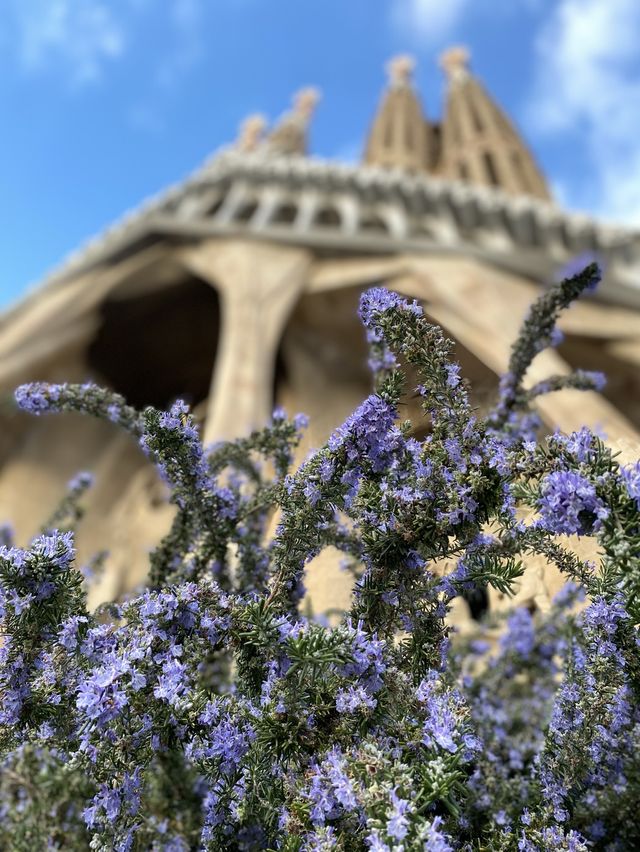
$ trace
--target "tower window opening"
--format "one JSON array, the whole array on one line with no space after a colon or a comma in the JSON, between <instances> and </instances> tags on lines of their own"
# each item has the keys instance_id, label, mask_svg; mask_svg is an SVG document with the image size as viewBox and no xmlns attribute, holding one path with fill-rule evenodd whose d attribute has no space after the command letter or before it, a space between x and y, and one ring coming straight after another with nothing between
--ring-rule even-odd
<instances>
[{"instance_id":1,"label":"tower window opening","mask_svg":"<svg viewBox=\"0 0 640 852\"><path fill-rule=\"evenodd\" d=\"M451 113L450 123L452 130L452 134L453 142L459 147L462 143L462 136L460 123L460 119L457 108L452 108Z\"/></svg>"},{"instance_id":2,"label":"tower window opening","mask_svg":"<svg viewBox=\"0 0 640 852\"><path fill-rule=\"evenodd\" d=\"M484 129L484 126L477 108L477 106L472 97L468 97L467 102L471 116L474 128L477 132L482 133Z\"/></svg>"},{"instance_id":3,"label":"tower window opening","mask_svg":"<svg viewBox=\"0 0 640 852\"><path fill-rule=\"evenodd\" d=\"M513 151L512 156L512 161L514 169L524 191L527 192L531 190L530 181L520 154L518 151Z\"/></svg>"},{"instance_id":4,"label":"tower window opening","mask_svg":"<svg viewBox=\"0 0 640 852\"><path fill-rule=\"evenodd\" d=\"M413 133L413 129L411 123L407 123L405 127L405 141L407 148L411 149L414 144Z\"/></svg>"},{"instance_id":5,"label":"tower window opening","mask_svg":"<svg viewBox=\"0 0 640 852\"><path fill-rule=\"evenodd\" d=\"M569 251L573 250L575 248L573 240L565 223L562 223L559 229L560 240L564 248Z\"/></svg>"},{"instance_id":6,"label":"tower window opening","mask_svg":"<svg viewBox=\"0 0 640 852\"><path fill-rule=\"evenodd\" d=\"M491 185L497 188L500 184L495 162L493 156L490 152L486 151L483 154L483 159L485 166L486 174Z\"/></svg>"}]
</instances>

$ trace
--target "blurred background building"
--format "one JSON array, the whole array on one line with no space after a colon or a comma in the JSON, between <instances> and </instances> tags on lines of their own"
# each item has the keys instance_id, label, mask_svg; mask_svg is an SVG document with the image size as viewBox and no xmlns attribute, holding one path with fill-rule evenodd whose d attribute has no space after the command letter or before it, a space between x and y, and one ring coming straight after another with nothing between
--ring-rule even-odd
<instances>
[{"instance_id":1,"label":"blurred background building","mask_svg":"<svg viewBox=\"0 0 640 852\"><path fill-rule=\"evenodd\" d=\"M312 418L302 453L324 441L331 430L371 391L364 335L355 313L364 288L381 283L422 302L426 311L456 342L456 353L480 409L492 398L527 306L568 261L586 252L599 256L606 274L599 294L573 307L562 321L565 339L556 351L540 354L531 372L531 382L578 367L603 370L610 380L603 394L563 392L539 402L546 427L571 430L585 424L602 429L612 440L634 442L640 429L640 399L637 369L640 359L640 236L636 229L608 226L590 217L567 213L553 201L545 178L517 129L470 69L468 53L453 47L440 58L447 85L442 121L431 121L412 82L413 59L400 55L387 64L388 79L364 142L359 165L316 159L309 150L309 129L321 95L314 88L299 91L291 108L271 128L259 114L246 118L236 142L220 150L181 184L171 187L80 249L34 291L0 318L0 390L7 393L24 381L95 381L122 393L133 405L166 407L178 396L192 404L206 442L235 437L264 424L276 404ZM110 552L107 572L94 593L95 600L116 596L143 579L147 552L167 528L172 514L153 470L133 441L110 424L70 415L38 419L19 415L6 404L0 426L0 519L12 520L21 541L34 533L77 470L89 469L97 476L78 538L80 560L106 547ZM316 582L318 608L336 602L327 595L335 565Z\"/></svg>"}]
</instances>

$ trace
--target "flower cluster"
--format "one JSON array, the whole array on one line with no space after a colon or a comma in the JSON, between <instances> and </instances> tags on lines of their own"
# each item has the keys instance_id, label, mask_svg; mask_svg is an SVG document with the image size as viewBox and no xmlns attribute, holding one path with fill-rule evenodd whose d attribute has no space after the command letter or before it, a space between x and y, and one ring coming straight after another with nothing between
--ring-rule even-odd
<instances>
[{"instance_id":1,"label":"flower cluster","mask_svg":"<svg viewBox=\"0 0 640 852\"><path fill-rule=\"evenodd\" d=\"M597 495L595 485L577 471L561 470L548 474L541 483L539 505L541 524L550 531L560 534L589 534L599 529L603 520L609 516L609 510Z\"/></svg>"},{"instance_id":2,"label":"flower cluster","mask_svg":"<svg viewBox=\"0 0 640 852\"><path fill-rule=\"evenodd\" d=\"M371 348L375 390L313 455L292 472L293 451L305 420L276 411L269 426L245 438L204 449L189 409L179 400L166 412L133 410L119 396L91 385L27 385L15 392L18 406L35 415L74 410L115 422L133 434L165 480L176 512L172 529L151 555L149 586L136 597L88 612L83 574L75 567L73 542L89 477L82 474L28 548L15 547L8 527L0 532L0 848L82 850L347 852L620 850L640 848L637 807L640 792L640 684L637 630L640 620L640 467L621 467L603 442L589 431L537 439L535 397L565 387L598 387L599 376L579 373L523 389L524 373L541 348L558 343L557 313L598 279L593 265L545 291L526 319L495 407L484 420L473 412L459 366L451 360L452 343L425 317L419 305L379 287L363 295L360 312ZM453 600L462 594L478 617L490 587L508 595L532 555L553 562L569 582L548 613L517 609L503 622L490 614L465 638L452 633L446 617ZM327 546L343 551L354 574L352 604L333 625L302 604L306 564ZM397 415L407 382L405 364L426 415L426 437L419 442ZM566 534L597 538L599 562L587 564L568 548ZM280 516L275 534L268 536L274 511Z\"/></svg>"}]
</instances>

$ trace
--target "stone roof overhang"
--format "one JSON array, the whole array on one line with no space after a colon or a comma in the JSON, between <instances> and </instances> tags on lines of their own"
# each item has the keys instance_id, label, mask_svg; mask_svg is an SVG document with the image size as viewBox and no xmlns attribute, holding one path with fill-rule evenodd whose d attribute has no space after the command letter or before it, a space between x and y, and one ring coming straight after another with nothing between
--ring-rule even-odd
<instances>
[{"instance_id":1,"label":"stone roof overhang","mask_svg":"<svg viewBox=\"0 0 640 852\"><path fill-rule=\"evenodd\" d=\"M229 151L220 152L183 182L150 199L68 257L61 266L0 320L1 326L45 289L55 288L94 268L111 264L158 240L186 242L218 236L237 236L306 247L322 253L387 255L428 252L470 256L545 284L565 262L584 252L596 253L605 265L605 280L598 297L610 302L640 308L640 230L606 224L584 215L568 213L551 203L527 197L514 197L500 191L398 170L342 164L303 156L278 157Z\"/></svg>"}]
</instances>

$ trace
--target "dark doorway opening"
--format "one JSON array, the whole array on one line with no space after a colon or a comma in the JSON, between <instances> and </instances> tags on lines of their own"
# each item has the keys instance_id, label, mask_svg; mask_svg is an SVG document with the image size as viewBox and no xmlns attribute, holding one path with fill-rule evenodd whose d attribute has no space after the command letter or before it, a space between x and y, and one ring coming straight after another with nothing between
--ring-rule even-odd
<instances>
[{"instance_id":1,"label":"dark doorway opening","mask_svg":"<svg viewBox=\"0 0 640 852\"><path fill-rule=\"evenodd\" d=\"M220 321L220 308L217 293L210 285L197 278L188 278L183 281L161 289L127 298L126 292L104 302L101 311L102 323L88 353L89 366L99 381L106 382L111 388L124 396L131 405L141 408L149 404L164 409L177 398L183 398L193 407L207 397L218 344Z\"/></svg>"}]
</instances>

